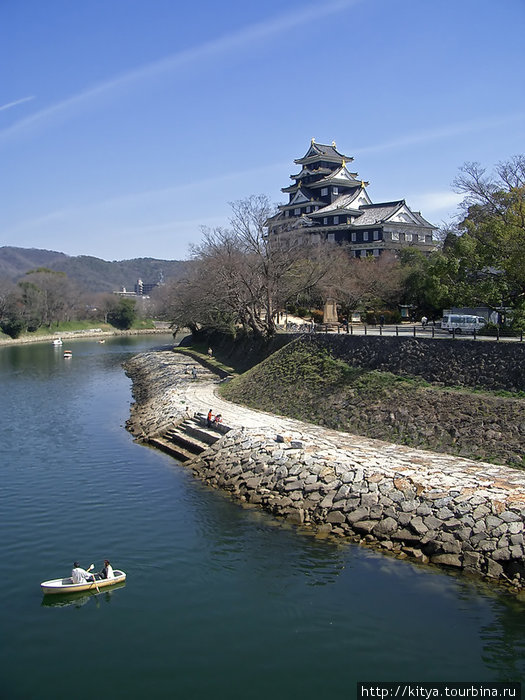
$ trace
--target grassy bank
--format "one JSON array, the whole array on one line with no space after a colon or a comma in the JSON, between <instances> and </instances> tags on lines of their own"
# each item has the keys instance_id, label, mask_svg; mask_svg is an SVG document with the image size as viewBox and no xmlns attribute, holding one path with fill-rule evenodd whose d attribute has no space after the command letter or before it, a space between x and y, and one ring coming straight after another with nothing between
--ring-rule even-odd
<instances>
[{"instance_id":1,"label":"grassy bank","mask_svg":"<svg viewBox=\"0 0 525 700\"><path fill-rule=\"evenodd\" d=\"M92 320L87 320L83 321L76 321L66 322L48 327L42 327L33 332L24 332L18 338L13 339L0 331L0 343L18 343L38 342L61 335L66 336L69 334L79 334L98 331L104 333L120 333L120 331L109 323L98 323ZM150 330L155 330L155 325L152 319L137 319L129 330L133 331Z\"/></svg>"},{"instance_id":2,"label":"grassy bank","mask_svg":"<svg viewBox=\"0 0 525 700\"><path fill-rule=\"evenodd\" d=\"M351 367L344 362L333 358L326 349L314 350L310 344L297 341L278 351L259 364L221 387L221 393L225 398L244 405L314 423L331 428L378 439L519 467L524 466L522 445L525 439L525 399L520 396L499 396L493 393L432 385L420 379Z\"/></svg>"}]
</instances>

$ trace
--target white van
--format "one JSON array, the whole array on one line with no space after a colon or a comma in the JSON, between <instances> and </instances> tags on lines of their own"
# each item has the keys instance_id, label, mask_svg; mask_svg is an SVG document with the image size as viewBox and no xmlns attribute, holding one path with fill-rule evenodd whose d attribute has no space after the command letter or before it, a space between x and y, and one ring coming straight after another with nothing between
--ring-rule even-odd
<instances>
[{"instance_id":1,"label":"white van","mask_svg":"<svg viewBox=\"0 0 525 700\"><path fill-rule=\"evenodd\" d=\"M486 325L486 320L482 317L471 315L448 314L443 316L441 323L441 328L447 330L451 333L454 331L457 333L473 333L478 331Z\"/></svg>"}]
</instances>

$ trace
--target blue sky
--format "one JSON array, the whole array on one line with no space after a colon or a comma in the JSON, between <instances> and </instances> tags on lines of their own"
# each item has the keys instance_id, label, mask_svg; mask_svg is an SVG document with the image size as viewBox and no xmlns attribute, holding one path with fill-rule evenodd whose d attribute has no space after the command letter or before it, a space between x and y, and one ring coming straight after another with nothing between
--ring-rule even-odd
<instances>
[{"instance_id":1,"label":"blue sky","mask_svg":"<svg viewBox=\"0 0 525 700\"><path fill-rule=\"evenodd\" d=\"M290 175L299 171L293 160L304 155L313 136L320 143L336 142L339 150L355 159L350 168L370 183L368 190L373 202L402 199L437 226L456 214L458 199L450 185L463 162L477 161L491 171L495 164L525 150L525 0L287 0L178 2L174 0L3 0L0 4L0 63L4 70L0 86L0 244L56 250L72 255L92 255L110 260L146 257L181 260L189 256L189 244L200 242L201 226L227 226L230 202L264 192L275 204L286 200L280 189L290 184Z\"/></svg>"}]
</instances>

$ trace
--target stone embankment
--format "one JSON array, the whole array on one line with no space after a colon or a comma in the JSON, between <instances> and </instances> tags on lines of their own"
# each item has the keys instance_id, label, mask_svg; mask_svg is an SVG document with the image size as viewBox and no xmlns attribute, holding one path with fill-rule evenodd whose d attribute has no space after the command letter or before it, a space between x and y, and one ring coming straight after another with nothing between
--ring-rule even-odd
<instances>
[{"instance_id":1,"label":"stone embankment","mask_svg":"<svg viewBox=\"0 0 525 700\"><path fill-rule=\"evenodd\" d=\"M15 339L1 335L0 340L0 346L21 345L34 343L51 342L59 337L65 342L77 340L83 340L95 338L105 338L115 336L130 336L139 335L162 334L170 333L170 329L160 327L158 328L148 329L114 330L108 331L97 328L75 331L68 331L61 333L57 333L42 335L33 335L27 334Z\"/></svg>"},{"instance_id":2,"label":"stone embankment","mask_svg":"<svg viewBox=\"0 0 525 700\"><path fill-rule=\"evenodd\" d=\"M317 426L246 409L217 398L214 393L217 381L200 367L198 379L192 381L190 369L194 361L173 352L141 354L125 365L127 373L133 380L134 405L128 427L140 439L147 440L169 424L180 422L188 415L213 407L216 412L220 411L231 430L197 458L187 463L197 476L213 486L228 491L237 499L255 504L294 523L315 528L318 532L347 537L413 559L470 571L495 579L510 580L519 589L525 574L524 540L525 526L525 473L505 467L400 446L324 429Z\"/></svg>"}]
</instances>

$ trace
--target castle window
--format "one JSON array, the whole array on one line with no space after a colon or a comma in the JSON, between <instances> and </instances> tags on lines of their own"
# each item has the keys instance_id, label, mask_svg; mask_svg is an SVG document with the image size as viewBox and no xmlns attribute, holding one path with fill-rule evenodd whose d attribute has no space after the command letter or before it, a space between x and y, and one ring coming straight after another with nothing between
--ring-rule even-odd
<instances>
[{"instance_id":1,"label":"castle window","mask_svg":"<svg viewBox=\"0 0 525 700\"><path fill-rule=\"evenodd\" d=\"M421 242L425 242L425 235L424 233L420 233L419 235L418 233L418 241Z\"/></svg>"},{"instance_id":2,"label":"castle window","mask_svg":"<svg viewBox=\"0 0 525 700\"><path fill-rule=\"evenodd\" d=\"M339 216L334 216L334 217L333 221L334 225L339 223Z\"/></svg>"},{"instance_id":3,"label":"castle window","mask_svg":"<svg viewBox=\"0 0 525 700\"><path fill-rule=\"evenodd\" d=\"M399 241L400 239L400 234L397 232L392 232L391 235L391 240L394 241Z\"/></svg>"},{"instance_id":4,"label":"castle window","mask_svg":"<svg viewBox=\"0 0 525 700\"><path fill-rule=\"evenodd\" d=\"M374 257L378 257L380 254L380 253L379 249L373 249L373 251L372 252Z\"/></svg>"},{"instance_id":5,"label":"castle window","mask_svg":"<svg viewBox=\"0 0 525 700\"><path fill-rule=\"evenodd\" d=\"M338 195L339 193L339 188L336 186L334 186L332 190L332 191L334 195Z\"/></svg>"},{"instance_id":6,"label":"castle window","mask_svg":"<svg viewBox=\"0 0 525 700\"><path fill-rule=\"evenodd\" d=\"M368 231L364 231L363 234L363 241L368 241L369 239L369 233Z\"/></svg>"},{"instance_id":7,"label":"castle window","mask_svg":"<svg viewBox=\"0 0 525 700\"><path fill-rule=\"evenodd\" d=\"M295 208L294 211L294 215L300 215L301 211L300 208Z\"/></svg>"},{"instance_id":8,"label":"castle window","mask_svg":"<svg viewBox=\"0 0 525 700\"><path fill-rule=\"evenodd\" d=\"M327 238L328 242L335 242L335 234L333 233L328 233Z\"/></svg>"},{"instance_id":9,"label":"castle window","mask_svg":"<svg viewBox=\"0 0 525 700\"><path fill-rule=\"evenodd\" d=\"M405 241L409 241L408 242L412 241L413 237L412 233L405 233Z\"/></svg>"},{"instance_id":10,"label":"castle window","mask_svg":"<svg viewBox=\"0 0 525 700\"><path fill-rule=\"evenodd\" d=\"M328 224L328 217L324 217L323 220L323 224L326 225Z\"/></svg>"},{"instance_id":11,"label":"castle window","mask_svg":"<svg viewBox=\"0 0 525 700\"><path fill-rule=\"evenodd\" d=\"M328 188L322 188L321 191L321 196L326 196L328 193Z\"/></svg>"},{"instance_id":12,"label":"castle window","mask_svg":"<svg viewBox=\"0 0 525 700\"><path fill-rule=\"evenodd\" d=\"M287 209L285 212L285 217L288 217L289 216L289 212Z\"/></svg>"},{"instance_id":13,"label":"castle window","mask_svg":"<svg viewBox=\"0 0 525 700\"><path fill-rule=\"evenodd\" d=\"M311 209L311 207L309 206L307 206L306 211L306 213L310 213Z\"/></svg>"},{"instance_id":14,"label":"castle window","mask_svg":"<svg viewBox=\"0 0 525 700\"><path fill-rule=\"evenodd\" d=\"M378 239L379 241L379 231L373 231L373 240L377 241Z\"/></svg>"},{"instance_id":15,"label":"castle window","mask_svg":"<svg viewBox=\"0 0 525 700\"><path fill-rule=\"evenodd\" d=\"M355 231L351 233L351 240L352 242L356 242L356 233Z\"/></svg>"}]
</instances>

